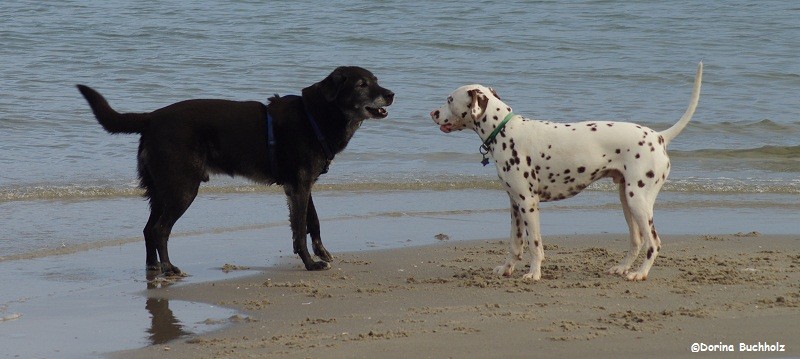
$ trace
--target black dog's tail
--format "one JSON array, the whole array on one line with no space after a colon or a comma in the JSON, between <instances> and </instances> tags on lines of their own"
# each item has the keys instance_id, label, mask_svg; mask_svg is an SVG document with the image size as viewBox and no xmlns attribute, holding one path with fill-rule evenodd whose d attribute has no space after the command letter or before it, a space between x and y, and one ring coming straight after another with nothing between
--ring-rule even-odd
<instances>
[{"instance_id":1,"label":"black dog's tail","mask_svg":"<svg viewBox=\"0 0 800 359\"><path fill-rule=\"evenodd\" d=\"M78 89L87 100L94 114L98 121L107 132L112 133L142 133L149 123L149 116L146 114L129 113L121 114L111 108L105 98L96 91L87 86L81 85L77 85Z\"/></svg>"}]
</instances>

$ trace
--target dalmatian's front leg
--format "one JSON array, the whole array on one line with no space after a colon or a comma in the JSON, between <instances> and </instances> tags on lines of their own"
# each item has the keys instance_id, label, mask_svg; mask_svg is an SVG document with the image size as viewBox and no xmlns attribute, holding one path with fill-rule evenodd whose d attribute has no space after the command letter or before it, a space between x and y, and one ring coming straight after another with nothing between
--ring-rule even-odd
<instances>
[{"instance_id":1,"label":"dalmatian's front leg","mask_svg":"<svg viewBox=\"0 0 800 359\"><path fill-rule=\"evenodd\" d=\"M524 251L523 234L525 230L520 214L520 209L513 199L511 199L511 223L510 246L510 251L504 264L496 267L494 270L495 275L509 276L513 273L516 263L522 260L522 255Z\"/></svg>"},{"instance_id":2,"label":"dalmatian's front leg","mask_svg":"<svg viewBox=\"0 0 800 359\"><path fill-rule=\"evenodd\" d=\"M544 259L544 253L540 230L539 199L537 195L531 195L525 198L520 197L519 203L521 215L523 219L523 224L526 228L528 245L531 250L532 258L529 272L522 276L524 280L537 281L541 279L541 264Z\"/></svg>"}]
</instances>

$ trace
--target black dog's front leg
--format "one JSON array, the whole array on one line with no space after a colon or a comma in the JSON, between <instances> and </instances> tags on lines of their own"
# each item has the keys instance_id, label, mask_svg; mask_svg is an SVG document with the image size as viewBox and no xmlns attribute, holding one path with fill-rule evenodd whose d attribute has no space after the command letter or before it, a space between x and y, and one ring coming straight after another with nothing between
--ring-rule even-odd
<instances>
[{"instance_id":1,"label":"black dog's front leg","mask_svg":"<svg viewBox=\"0 0 800 359\"><path fill-rule=\"evenodd\" d=\"M326 249L323 245L321 240L320 227L319 221L312 197L310 194L309 197L307 212L307 223L308 233L311 235L313 252L321 259L326 262L331 262L332 258L331 254Z\"/></svg>"},{"instance_id":2,"label":"black dog's front leg","mask_svg":"<svg viewBox=\"0 0 800 359\"><path fill-rule=\"evenodd\" d=\"M294 252L301 257L307 270L323 270L330 269L330 265L324 261L317 262L312 259L308 251L306 240L308 227L307 220L310 198L310 184L306 185L294 186L285 185L285 192L288 198L288 202L290 211L290 219L293 236L293 242Z\"/></svg>"}]
</instances>

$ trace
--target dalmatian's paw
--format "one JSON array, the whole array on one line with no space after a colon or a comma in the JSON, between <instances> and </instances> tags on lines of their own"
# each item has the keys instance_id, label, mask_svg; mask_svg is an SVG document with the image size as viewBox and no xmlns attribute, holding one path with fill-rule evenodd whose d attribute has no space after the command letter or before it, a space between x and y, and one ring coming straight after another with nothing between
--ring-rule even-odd
<instances>
[{"instance_id":1,"label":"dalmatian's paw","mask_svg":"<svg viewBox=\"0 0 800 359\"><path fill-rule=\"evenodd\" d=\"M535 272L530 272L523 275L522 280L535 282L540 280L541 278L541 274L540 270Z\"/></svg>"},{"instance_id":2,"label":"dalmatian's paw","mask_svg":"<svg viewBox=\"0 0 800 359\"><path fill-rule=\"evenodd\" d=\"M607 273L613 275L626 275L628 272L629 268L630 267L621 265L617 265L610 268Z\"/></svg>"},{"instance_id":3,"label":"dalmatian's paw","mask_svg":"<svg viewBox=\"0 0 800 359\"><path fill-rule=\"evenodd\" d=\"M631 281L643 281L647 279L647 273L636 271L637 272L632 272L627 275L627 279Z\"/></svg>"},{"instance_id":4,"label":"dalmatian's paw","mask_svg":"<svg viewBox=\"0 0 800 359\"><path fill-rule=\"evenodd\" d=\"M506 277L510 277L514 270L514 265L507 264L503 264L494 268L493 272L498 275L499 275Z\"/></svg>"}]
</instances>

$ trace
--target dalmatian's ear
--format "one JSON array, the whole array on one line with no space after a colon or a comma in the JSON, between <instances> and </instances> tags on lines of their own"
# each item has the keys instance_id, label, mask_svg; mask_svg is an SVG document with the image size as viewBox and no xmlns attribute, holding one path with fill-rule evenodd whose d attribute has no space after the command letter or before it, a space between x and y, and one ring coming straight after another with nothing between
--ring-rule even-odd
<instances>
[{"instance_id":1,"label":"dalmatian's ear","mask_svg":"<svg viewBox=\"0 0 800 359\"><path fill-rule=\"evenodd\" d=\"M488 98L486 96L481 90L477 89L467 91L471 98L470 112L474 120L479 120L484 114L486 110L488 102Z\"/></svg>"},{"instance_id":2,"label":"dalmatian's ear","mask_svg":"<svg viewBox=\"0 0 800 359\"><path fill-rule=\"evenodd\" d=\"M492 87L489 87L490 92L494 95L497 99L502 100L497 93Z\"/></svg>"}]
</instances>

